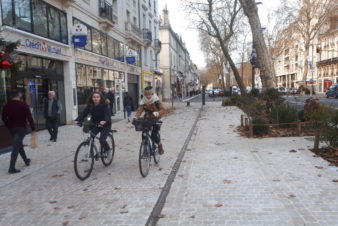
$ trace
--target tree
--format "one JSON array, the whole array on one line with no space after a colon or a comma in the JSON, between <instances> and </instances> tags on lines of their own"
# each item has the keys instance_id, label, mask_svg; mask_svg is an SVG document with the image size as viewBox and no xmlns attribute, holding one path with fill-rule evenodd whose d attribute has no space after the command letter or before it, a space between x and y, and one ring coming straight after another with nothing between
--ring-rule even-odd
<instances>
[{"instance_id":1,"label":"tree","mask_svg":"<svg viewBox=\"0 0 338 226\"><path fill-rule=\"evenodd\" d=\"M248 19L251 29L253 42L253 46L256 50L259 63L260 67L262 84L264 90L274 87L274 80L275 74L272 62L272 60L265 42L260 21L258 14L258 9L255 0L239 0L245 14Z\"/></svg>"},{"instance_id":2,"label":"tree","mask_svg":"<svg viewBox=\"0 0 338 226\"><path fill-rule=\"evenodd\" d=\"M238 30L242 22L241 19L241 7L238 0L185 0L187 8L190 14L196 15L197 19L195 21L198 29L202 32L206 33L211 37L218 42L219 46L224 57L228 62L234 74L234 76L237 82L242 94L246 93L246 89L236 66L231 56L230 52L229 45L232 39Z\"/></svg>"},{"instance_id":3,"label":"tree","mask_svg":"<svg viewBox=\"0 0 338 226\"><path fill-rule=\"evenodd\" d=\"M334 7L332 7L337 0L302 0L300 4L300 9L299 7L298 15L294 23L290 25L301 37L304 45L304 53L303 51L305 57L310 55L310 47L313 43L317 36L321 28L327 20L327 16L331 13ZM304 60L304 69L302 79L303 86L304 84L305 86L308 73L308 62Z\"/></svg>"}]
</instances>

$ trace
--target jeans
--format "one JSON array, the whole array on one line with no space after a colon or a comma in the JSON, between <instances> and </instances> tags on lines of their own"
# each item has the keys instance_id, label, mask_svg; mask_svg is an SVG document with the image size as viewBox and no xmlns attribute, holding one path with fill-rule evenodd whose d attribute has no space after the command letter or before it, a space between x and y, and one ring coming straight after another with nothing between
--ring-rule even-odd
<instances>
[{"instance_id":1,"label":"jeans","mask_svg":"<svg viewBox=\"0 0 338 226\"><path fill-rule=\"evenodd\" d=\"M160 132L160 125L155 125L157 124L153 125L153 128L151 134L151 138L156 142L154 143L159 144L161 142L160 137L159 130Z\"/></svg>"},{"instance_id":2,"label":"jeans","mask_svg":"<svg viewBox=\"0 0 338 226\"><path fill-rule=\"evenodd\" d=\"M91 129L91 133L92 131L93 135L97 135L100 131L100 136L99 141L101 145L102 148L106 150L110 150L108 149L110 148L106 140L111 128L111 124L107 124L102 127L92 127Z\"/></svg>"},{"instance_id":3,"label":"jeans","mask_svg":"<svg viewBox=\"0 0 338 226\"><path fill-rule=\"evenodd\" d=\"M46 120L46 127L48 131L50 134L52 140L56 140L57 139L58 131L58 122L59 122L58 118L53 118L47 117Z\"/></svg>"},{"instance_id":4,"label":"jeans","mask_svg":"<svg viewBox=\"0 0 338 226\"><path fill-rule=\"evenodd\" d=\"M17 161L18 154L20 154L20 155L24 161L25 162L27 162L27 157L24 150L23 145L23 140L25 136L27 133L27 129L23 127L19 127L15 128L9 129L13 139L13 147L11 155L10 166L9 168L11 169L15 169L16 159Z\"/></svg>"},{"instance_id":5,"label":"jeans","mask_svg":"<svg viewBox=\"0 0 338 226\"><path fill-rule=\"evenodd\" d=\"M127 116L129 119L131 117L132 109L133 108L129 105L130 106L126 106Z\"/></svg>"}]
</instances>

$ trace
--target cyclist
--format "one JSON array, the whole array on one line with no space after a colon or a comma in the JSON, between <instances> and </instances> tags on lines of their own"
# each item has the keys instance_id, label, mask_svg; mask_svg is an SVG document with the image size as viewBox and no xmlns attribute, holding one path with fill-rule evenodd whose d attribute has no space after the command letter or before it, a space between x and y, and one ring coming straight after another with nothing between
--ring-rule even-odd
<instances>
[{"instance_id":1,"label":"cyclist","mask_svg":"<svg viewBox=\"0 0 338 226\"><path fill-rule=\"evenodd\" d=\"M98 126L92 126L90 129L92 133L96 135L100 132L101 132L99 140L102 148L106 151L110 150L109 149L109 146L106 140L111 128L111 114L110 109L103 96L100 92L96 91L92 93L88 103L85 109L84 110L78 117L74 122L78 124L82 123L86 116L89 114L91 115L91 122L95 125L100 125ZM100 156L95 156L98 157Z\"/></svg>"},{"instance_id":2,"label":"cyclist","mask_svg":"<svg viewBox=\"0 0 338 226\"><path fill-rule=\"evenodd\" d=\"M140 105L136 112L135 117L136 118L140 118L144 110L145 105L147 110L148 115L148 119L155 119L153 118L159 119L162 117L165 112L164 106L157 95L153 93L152 88L153 87L149 86L144 89L144 95L140 103ZM158 143L159 153L160 155L164 154L164 150L159 136L160 126L155 124L154 123L152 130L151 136L157 145Z\"/></svg>"}]
</instances>

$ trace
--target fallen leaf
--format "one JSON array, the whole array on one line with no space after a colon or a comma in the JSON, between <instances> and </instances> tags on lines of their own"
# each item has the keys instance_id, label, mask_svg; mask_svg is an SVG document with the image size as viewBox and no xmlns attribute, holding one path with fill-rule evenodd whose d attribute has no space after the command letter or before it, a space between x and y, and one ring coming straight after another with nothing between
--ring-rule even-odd
<instances>
[{"instance_id":1,"label":"fallen leaf","mask_svg":"<svg viewBox=\"0 0 338 226\"><path fill-rule=\"evenodd\" d=\"M238 157L234 157L234 159L238 159Z\"/></svg>"},{"instance_id":2,"label":"fallen leaf","mask_svg":"<svg viewBox=\"0 0 338 226\"><path fill-rule=\"evenodd\" d=\"M159 168L159 171L163 170L163 168Z\"/></svg>"},{"instance_id":3,"label":"fallen leaf","mask_svg":"<svg viewBox=\"0 0 338 226\"><path fill-rule=\"evenodd\" d=\"M272 181L277 182L281 181L278 179L273 179Z\"/></svg>"},{"instance_id":4,"label":"fallen leaf","mask_svg":"<svg viewBox=\"0 0 338 226\"><path fill-rule=\"evenodd\" d=\"M288 152L297 152L297 151L293 149Z\"/></svg>"},{"instance_id":5,"label":"fallen leaf","mask_svg":"<svg viewBox=\"0 0 338 226\"><path fill-rule=\"evenodd\" d=\"M127 204L126 204L122 206L121 209L123 209L127 207Z\"/></svg>"},{"instance_id":6,"label":"fallen leaf","mask_svg":"<svg viewBox=\"0 0 338 226\"><path fill-rule=\"evenodd\" d=\"M54 204L58 202L56 201L49 201L50 204Z\"/></svg>"},{"instance_id":7,"label":"fallen leaf","mask_svg":"<svg viewBox=\"0 0 338 226\"><path fill-rule=\"evenodd\" d=\"M84 191L88 191L88 189L86 188L84 189L82 190Z\"/></svg>"},{"instance_id":8,"label":"fallen leaf","mask_svg":"<svg viewBox=\"0 0 338 226\"><path fill-rule=\"evenodd\" d=\"M63 177L65 175L63 174L59 174L58 177Z\"/></svg>"},{"instance_id":9,"label":"fallen leaf","mask_svg":"<svg viewBox=\"0 0 338 226\"><path fill-rule=\"evenodd\" d=\"M190 216L190 218L194 219L196 217L194 216Z\"/></svg>"},{"instance_id":10,"label":"fallen leaf","mask_svg":"<svg viewBox=\"0 0 338 226\"><path fill-rule=\"evenodd\" d=\"M323 175L319 174L316 176L320 177Z\"/></svg>"},{"instance_id":11,"label":"fallen leaf","mask_svg":"<svg viewBox=\"0 0 338 226\"><path fill-rule=\"evenodd\" d=\"M53 177L58 177L58 174L56 174L51 177L55 178Z\"/></svg>"},{"instance_id":12,"label":"fallen leaf","mask_svg":"<svg viewBox=\"0 0 338 226\"><path fill-rule=\"evenodd\" d=\"M124 214L128 213L128 211L121 211L120 214Z\"/></svg>"},{"instance_id":13,"label":"fallen leaf","mask_svg":"<svg viewBox=\"0 0 338 226\"><path fill-rule=\"evenodd\" d=\"M229 180L223 180L223 183L231 183L233 181Z\"/></svg>"},{"instance_id":14,"label":"fallen leaf","mask_svg":"<svg viewBox=\"0 0 338 226\"><path fill-rule=\"evenodd\" d=\"M114 187L114 190L120 190L122 188L116 187Z\"/></svg>"},{"instance_id":15,"label":"fallen leaf","mask_svg":"<svg viewBox=\"0 0 338 226\"><path fill-rule=\"evenodd\" d=\"M315 168L319 169L323 169L323 167L321 166L315 166Z\"/></svg>"},{"instance_id":16,"label":"fallen leaf","mask_svg":"<svg viewBox=\"0 0 338 226\"><path fill-rule=\"evenodd\" d=\"M54 210L60 210L62 208L58 207L54 207Z\"/></svg>"},{"instance_id":17,"label":"fallen leaf","mask_svg":"<svg viewBox=\"0 0 338 226\"><path fill-rule=\"evenodd\" d=\"M317 158L321 156L317 155L313 155L313 157L316 157Z\"/></svg>"},{"instance_id":18,"label":"fallen leaf","mask_svg":"<svg viewBox=\"0 0 338 226\"><path fill-rule=\"evenodd\" d=\"M180 177L184 177L184 175L180 174L181 175L177 175Z\"/></svg>"},{"instance_id":19,"label":"fallen leaf","mask_svg":"<svg viewBox=\"0 0 338 226\"><path fill-rule=\"evenodd\" d=\"M81 220L82 220L86 218L86 216L83 216L78 219Z\"/></svg>"},{"instance_id":20,"label":"fallen leaf","mask_svg":"<svg viewBox=\"0 0 338 226\"><path fill-rule=\"evenodd\" d=\"M215 204L215 207L222 207L224 205L222 204L219 203Z\"/></svg>"},{"instance_id":21,"label":"fallen leaf","mask_svg":"<svg viewBox=\"0 0 338 226\"><path fill-rule=\"evenodd\" d=\"M186 151L192 151L192 149L186 149Z\"/></svg>"},{"instance_id":22,"label":"fallen leaf","mask_svg":"<svg viewBox=\"0 0 338 226\"><path fill-rule=\"evenodd\" d=\"M331 181L333 182L338 182L337 178L336 180L335 178L334 180Z\"/></svg>"},{"instance_id":23,"label":"fallen leaf","mask_svg":"<svg viewBox=\"0 0 338 226\"><path fill-rule=\"evenodd\" d=\"M183 163L187 162L185 161L187 160L182 160Z\"/></svg>"},{"instance_id":24,"label":"fallen leaf","mask_svg":"<svg viewBox=\"0 0 338 226\"><path fill-rule=\"evenodd\" d=\"M158 218L165 218L167 216L164 214L160 214L160 215L156 217Z\"/></svg>"},{"instance_id":25,"label":"fallen leaf","mask_svg":"<svg viewBox=\"0 0 338 226\"><path fill-rule=\"evenodd\" d=\"M159 187L159 189L163 190L165 188L163 187Z\"/></svg>"},{"instance_id":26,"label":"fallen leaf","mask_svg":"<svg viewBox=\"0 0 338 226\"><path fill-rule=\"evenodd\" d=\"M66 221L61 224L63 225L68 225L69 223L70 222Z\"/></svg>"},{"instance_id":27,"label":"fallen leaf","mask_svg":"<svg viewBox=\"0 0 338 226\"><path fill-rule=\"evenodd\" d=\"M69 206L66 208L71 209L76 207L73 205Z\"/></svg>"},{"instance_id":28,"label":"fallen leaf","mask_svg":"<svg viewBox=\"0 0 338 226\"><path fill-rule=\"evenodd\" d=\"M253 150L250 152L259 152L257 150Z\"/></svg>"},{"instance_id":29,"label":"fallen leaf","mask_svg":"<svg viewBox=\"0 0 338 226\"><path fill-rule=\"evenodd\" d=\"M291 194L287 197L292 198L297 197L295 195Z\"/></svg>"}]
</instances>

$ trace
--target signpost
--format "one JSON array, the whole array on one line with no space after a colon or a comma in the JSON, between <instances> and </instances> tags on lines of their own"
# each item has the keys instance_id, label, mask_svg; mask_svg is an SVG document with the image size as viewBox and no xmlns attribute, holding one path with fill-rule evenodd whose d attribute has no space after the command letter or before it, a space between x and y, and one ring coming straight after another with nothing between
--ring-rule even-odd
<instances>
[{"instance_id":1,"label":"signpost","mask_svg":"<svg viewBox=\"0 0 338 226\"><path fill-rule=\"evenodd\" d=\"M72 29L72 42L74 45L74 47L83 47L87 45L87 27L85 25L81 24L75 24Z\"/></svg>"}]
</instances>

